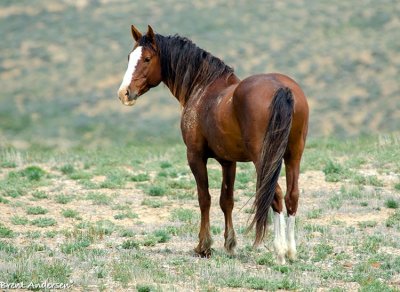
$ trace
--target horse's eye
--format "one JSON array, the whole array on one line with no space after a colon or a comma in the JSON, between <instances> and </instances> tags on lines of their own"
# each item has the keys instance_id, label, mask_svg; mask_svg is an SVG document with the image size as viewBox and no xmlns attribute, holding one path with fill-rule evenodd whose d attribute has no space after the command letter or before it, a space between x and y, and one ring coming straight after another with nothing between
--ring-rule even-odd
<instances>
[{"instance_id":1,"label":"horse's eye","mask_svg":"<svg viewBox=\"0 0 400 292\"><path fill-rule=\"evenodd\" d=\"M150 63L151 58L149 57L145 57L144 62L148 63L149 61Z\"/></svg>"}]
</instances>

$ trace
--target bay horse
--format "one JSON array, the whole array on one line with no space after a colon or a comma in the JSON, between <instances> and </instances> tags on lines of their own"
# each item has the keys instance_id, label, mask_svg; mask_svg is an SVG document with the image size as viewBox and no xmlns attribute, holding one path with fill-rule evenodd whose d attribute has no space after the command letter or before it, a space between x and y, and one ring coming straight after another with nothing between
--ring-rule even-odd
<instances>
[{"instance_id":1,"label":"bay horse","mask_svg":"<svg viewBox=\"0 0 400 292\"><path fill-rule=\"evenodd\" d=\"M277 259L280 264L285 264L285 255L292 261L296 256L295 231L295 216L298 208L299 190L298 183L300 162L304 147L308 128L308 104L304 93L297 83L287 76L279 74L261 74L251 76L241 81L223 61L195 45L191 40L177 35L167 36L156 34L149 25L145 36L132 24L131 30L134 41L134 46L128 57L128 66L118 92L118 97L124 105L132 106L141 95L162 82L166 85L182 106L181 126L182 136L187 148L187 160L196 182L201 216L199 239L195 252L202 257L209 257L211 253L211 244L209 211L211 202L206 164L209 158L215 158L222 166L222 182L220 200L220 205L225 217L224 247L228 253L233 254L237 242L232 220L233 198L236 162L254 162L257 174L256 193L253 208L255 215L248 229L255 227L255 246L261 243L266 233L269 207L274 210L274 247ZM287 189L285 198L278 182L283 159L285 164ZM285 218L283 212L283 199L287 210L287 234Z\"/></svg>"}]
</instances>

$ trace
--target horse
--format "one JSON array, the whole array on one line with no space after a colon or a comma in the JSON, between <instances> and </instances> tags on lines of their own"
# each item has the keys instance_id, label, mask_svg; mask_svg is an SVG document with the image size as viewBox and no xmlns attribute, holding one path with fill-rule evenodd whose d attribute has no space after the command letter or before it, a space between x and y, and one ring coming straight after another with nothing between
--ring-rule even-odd
<instances>
[{"instance_id":1,"label":"horse","mask_svg":"<svg viewBox=\"0 0 400 292\"><path fill-rule=\"evenodd\" d=\"M306 97L299 85L290 77L276 73L254 75L241 80L235 75L234 70L217 57L200 48L187 38L178 35L166 36L155 33L149 24L145 36L132 24L131 29L134 45L128 57L128 65L118 92L118 96L123 105L132 106L141 95L163 82L182 106L181 123L182 137L187 149L187 160L196 182L201 218L198 244L193 251L201 257L210 257L212 243L209 213L211 201L207 171L207 162L210 157L218 161L222 168L222 183L219 203L225 217L224 246L229 255L234 253L237 242L232 219L234 185L237 162L253 162L257 173L256 192L253 207L254 216L248 228L250 231L255 225L255 234L254 247L258 246L263 240L267 230L268 213L271 206L274 213L274 247L277 263L284 264L286 259L295 260L296 256L295 229L295 218L298 206L299 194L298 182L300 163L307 135L309 110ZM285 198L278 181L283 161L285 165L287 189ZM287 213L287 234L283 206L285 202Z\"/></svg>"}]
</instances>

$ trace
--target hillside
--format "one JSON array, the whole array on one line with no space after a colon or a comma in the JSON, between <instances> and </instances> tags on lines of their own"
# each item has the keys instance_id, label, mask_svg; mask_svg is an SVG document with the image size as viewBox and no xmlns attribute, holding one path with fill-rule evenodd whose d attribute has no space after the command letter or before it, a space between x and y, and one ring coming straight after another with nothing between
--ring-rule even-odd
<instances>
[{"instance_id":1,"label":"hillside","mask_svg":"<svg viewBox=\"0 0 400 292\"><path fill-rule=\"evenodd\" d=\"M239 77L262 72L283 72L296 79L308 95L311 108L310 137L320 137L330 135L341 137L355 136L361 133L393 132L399 130L400 106L400 43L396 40L400 39L400 2L363 0L356 5L350 1L301 1L285 2L261 1L250 4L246 1L198 1L193 3L174 0L160 1L151 0L127 1L100 0L96 1L22 1L1 1L0 9L0 142L25 148L32 144L67 148L74 145L83 147L105 145L115 142L130 144L180 140L179 123L179 105L163 85L142 97L134 108L123 107L117 99L116 92L127 64L127 56L133 45L129 28L131 23L144 30L149 23L160 34L179 34L189 37L201 47L220 57L228 64L234 67Z\"/></svg>"}]
</instances>

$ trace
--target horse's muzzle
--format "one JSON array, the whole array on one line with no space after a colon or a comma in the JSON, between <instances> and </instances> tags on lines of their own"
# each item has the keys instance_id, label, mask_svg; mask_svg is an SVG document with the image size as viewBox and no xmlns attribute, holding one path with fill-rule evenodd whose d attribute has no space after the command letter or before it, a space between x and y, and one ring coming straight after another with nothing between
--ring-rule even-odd
<instances>
[{"instance_id":1,"label":"horse's muzzle","mask_svg":"<svg viewBox=\"0 0 400 292\"><path fill-rule=\"evenodd\" d=\"M128 88L122 88L124 89L119 89L118 94L118 96L121 101L124 105L130 106L134 105L136 101L139 96L139 94L135 92L131 92Z\"/></svg>"}]
</instances>

